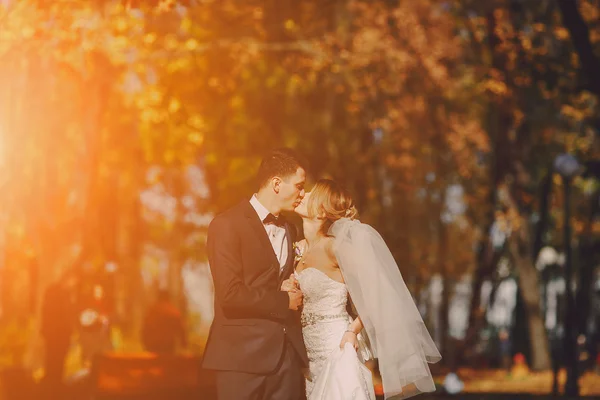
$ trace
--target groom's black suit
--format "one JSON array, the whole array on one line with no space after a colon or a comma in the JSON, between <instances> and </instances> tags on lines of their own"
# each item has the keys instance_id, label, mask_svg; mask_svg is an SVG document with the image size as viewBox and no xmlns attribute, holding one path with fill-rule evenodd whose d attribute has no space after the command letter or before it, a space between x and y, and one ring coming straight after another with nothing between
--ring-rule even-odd
<instances>
[{"instance_id":1,"label":"groom's black suit","mask_svg":"<svg viewBox=\"0 0 600 400\"><path fill-rule=\"evenodd\" d=\"M203 358L203 368L217 370L217 389L221 400L256 399L300 399L304 397L302 368L309 365L302 336L299 312L290 310L288 293L280 291L282 281L288 278L293 271L294 257L292 246L296 236L294 226L286 223L288 250L287 262L280 274L280 265L264 227L256 211L247 200L219 215L211 223L208 230L208 256L215 289L215 316L210 331Z\"/></svg>"}]
</instances>

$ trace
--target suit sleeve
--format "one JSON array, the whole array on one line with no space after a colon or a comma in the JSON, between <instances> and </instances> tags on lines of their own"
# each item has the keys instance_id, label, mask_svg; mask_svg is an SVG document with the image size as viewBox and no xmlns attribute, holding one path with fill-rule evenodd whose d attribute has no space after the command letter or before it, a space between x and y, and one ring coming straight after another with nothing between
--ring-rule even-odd
<instances>
[{"instance_id":1,"label":"suit sleeve","mask_svg":"<svg viewBox=\"0 0 600 400\"><path fill-rule=\"evenodd\" d=\"M286 292L265 288L253 288L246 285L243 280L243 275L239 237L228 220L216 217L210 225L208 231L207 245L210 268L214 283L216 298L226 316L232 318L239 317L250 318L285 319L288 314L289 297Z\"/></svg>"}]
</instances>

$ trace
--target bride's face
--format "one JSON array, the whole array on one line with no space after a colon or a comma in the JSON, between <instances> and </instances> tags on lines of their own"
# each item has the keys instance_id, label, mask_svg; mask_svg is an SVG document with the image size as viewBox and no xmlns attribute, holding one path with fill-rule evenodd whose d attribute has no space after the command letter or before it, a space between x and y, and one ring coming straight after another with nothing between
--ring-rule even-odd
<instances>
[{"instance_id":1,"label":"bride's face","mask_svg":"<svg viewBox=\"0 0 600 400\"><path fill-rule=\"evenodd\" d=\"M307 206L309 198L310 198L311 192L306 192L304 197L297 206L294 211L300 216L304 218L308 218L308 208Z\"/></svg>"}]
</instances>

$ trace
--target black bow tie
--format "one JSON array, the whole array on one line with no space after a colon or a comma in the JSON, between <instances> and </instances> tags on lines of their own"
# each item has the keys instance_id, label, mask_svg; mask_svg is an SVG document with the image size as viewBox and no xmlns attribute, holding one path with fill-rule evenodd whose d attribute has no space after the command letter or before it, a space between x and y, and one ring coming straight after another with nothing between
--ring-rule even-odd
<instances>
[{"instance_id":1,"label":"black bow tie","mask_svg":"<svg viewBox=\"0 0 600 400\"><path fill-rule=\"evenodd\" d=\"M268 224L272 224L280 227L284 227L285 222L283 218L281 217L275 217L273 214L269 213L262 222L266 225Z\"/></svg>"}]
</instances>

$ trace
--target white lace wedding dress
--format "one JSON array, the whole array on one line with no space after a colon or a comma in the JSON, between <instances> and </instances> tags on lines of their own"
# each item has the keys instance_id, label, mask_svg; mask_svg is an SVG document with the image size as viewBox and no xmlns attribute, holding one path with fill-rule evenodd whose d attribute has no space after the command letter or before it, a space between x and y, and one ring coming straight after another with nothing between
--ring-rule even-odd
<instances>
[{"instance_id":1,"label":"white lace wedding dress","mask_svg":"<svg viewBox=\"0 0 600 400\"><path fill-rule=\"evenodd\" d=\"M403 400L422 393L433 392L436 387L428 364L440 361L441 356L425 325L413 298L389 249L381 236L375 229L357 220L343 218L333 223L328 233L334 239L333 250L345 283L336 282L318 269L306 268L295 274L304 295L304 305L302 315L303 334L309 358L310 378L307 382L307 400L375 400L371 373L361 361L376 358L385 400ZM359 315L364 326L363 335L358 336L359 354L348 343L342 351L339 347L342 338L352 319L346 311L349 296L352 300L352 308Z\"/></svg>"},{"instance_id":2,"label":"white lace wedding dress","mask_svg":"<svg viewBox=\"0 0 600 400\"><path fill-rule=\"evenodd\" d=\"M314 268L307 268L295 274L304 295L304 305L301 318L303 335L307 350L309 361L310 376L306 383L307 400L375 400L371 371L362 363L356 351L348 344L344 349L340 349L340 342L352 319L347 311L348 291L345 284L333 280L323 272Z\"/></svg>"}]
</instances>

